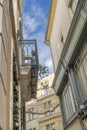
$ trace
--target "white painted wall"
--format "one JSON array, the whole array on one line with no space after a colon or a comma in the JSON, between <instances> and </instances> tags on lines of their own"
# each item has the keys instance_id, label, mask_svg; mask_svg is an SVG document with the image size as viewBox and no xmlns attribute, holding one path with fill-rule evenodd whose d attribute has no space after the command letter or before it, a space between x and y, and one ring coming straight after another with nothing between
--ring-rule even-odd
<instances>
[{"instance_id":1,"label":"white painted wall","mask_svg":"<svg viewBox=\"0 0 87 130\"><path fill-rule=\"evenodd\" d=\"M54 66L54 68L55 72L59 61L59 60L62 50L64 46L64 44L66 40L66 39L69 29L71 22L71 18L69 12L69 10L66 4L65 0L58 0L56 9L54 19L52 31L50 41L52 53ZM63 35L63 40L64 38L63 44L61 41L61 34Z\"/></svg>"}]
</instances>

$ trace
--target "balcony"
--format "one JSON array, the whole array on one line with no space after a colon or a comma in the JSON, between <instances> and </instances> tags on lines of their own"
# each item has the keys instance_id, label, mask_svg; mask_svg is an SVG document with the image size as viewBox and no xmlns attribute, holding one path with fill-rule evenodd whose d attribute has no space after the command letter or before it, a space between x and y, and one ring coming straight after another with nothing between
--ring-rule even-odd
<instances>
[{"instance_id":1,"label":"balcony","mask_svg":"<svg viewBox=\"0 0 87 130\"><path fill-rule=\"evenodd\" d=\"M19 51L20 67L20 77L21 89L22 101L25 101L23 102L30 100L32 98L36 98L37 83L38 75L38 58L37 47L36 40L21 40L23 41L19 41Z\"/></svg>"}]
</instances>

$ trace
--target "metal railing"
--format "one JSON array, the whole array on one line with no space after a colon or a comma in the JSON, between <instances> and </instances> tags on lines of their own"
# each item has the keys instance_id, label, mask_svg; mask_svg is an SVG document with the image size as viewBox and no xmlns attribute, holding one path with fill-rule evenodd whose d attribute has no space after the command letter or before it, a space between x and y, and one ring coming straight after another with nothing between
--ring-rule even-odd
<instances>
[{"instance_id":1,"label":"metal railing","mask_svg":"<svg viewBox=\"0 0 87 130\"><path fill-rule=\"evenodd\" d=\"M24 66L38 66L38 56L37 47L36 40L22 40L20 41L19 42L20 46L21 44L21 62L22 60L21 65Z\"/></svg>"},{"instance_id":2,"label":"metal railing","mask_svg":"<svg viewBox=\"0 0 87 130\"><path fill-rule=\"evenodd\" d=\"M36 40L20 40L19 43L19 56L20 62L21 76L27 75L25 77L27 76L27 80L31 83L28 85L29 88L30 86L31 95L30 93L31 97L32 98L36 98L37 83L38 77L38 54ZM26 84L25 87L27 87L27 86ZM29 76L30 74L30 78Z\"/></svg>"}]
</instances>

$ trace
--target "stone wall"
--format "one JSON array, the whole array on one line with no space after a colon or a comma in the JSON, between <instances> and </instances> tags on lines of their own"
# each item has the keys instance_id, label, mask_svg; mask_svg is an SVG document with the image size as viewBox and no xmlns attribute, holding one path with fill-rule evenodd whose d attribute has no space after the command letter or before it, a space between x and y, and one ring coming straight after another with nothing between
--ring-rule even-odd
<instances>
[{"instance_id":1,"label":"stone wall","mask_svg":"<svg viewBox=\"0 0 87 130\"><path fill-rule=\"evenodd\" d=\"M15 52L15 44L18 44L14 42L18 39L15 40L13 32L14 33L15 31L15 35L16 34L15 30L17 30L17 28L13 30L13 23L12 18L15 16L12 16L11 11L12 8L9 7L9 0L0 0L0 130L12 130L13 128L13 49ZM16 16L14 17L18 17L17 13L19 11L18 7L16 10L16 14L14 13ZM18 18L15 24L18 26L19 20L18 22ZM19 106L21 105L21 99L20 97ZM21 113L20 116L21 118ZM14 9L13 11L15 11ZM20 84L19 87L20 88ZM20 89L18 90L20 91ZM14 2L13 3L14 5Z\"/></svg>"},{"instance_id":2,"label":"stone wall","mask_svg":"<svg viewBox=\"0 0 87 130\"><path fill-rule=\"evenodd\" d=\"M7 91L7 54L8 38L8 3L10 3L6 0L2 1L4 0L0 0L0 126L2 130L7 130L6 125L6 107Z\"/></svg>"}]
</instances>

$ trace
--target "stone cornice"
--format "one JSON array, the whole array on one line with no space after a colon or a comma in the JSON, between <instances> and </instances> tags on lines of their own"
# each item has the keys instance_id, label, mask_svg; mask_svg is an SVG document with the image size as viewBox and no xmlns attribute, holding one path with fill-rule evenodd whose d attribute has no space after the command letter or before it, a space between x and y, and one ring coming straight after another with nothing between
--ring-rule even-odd
<instances>
[{"instance_id":1,"label":"stone cornice","mask_svg":"<svg viewBox=\"0 0 87 130\"><path fill-rule=\"evenodd\" d=\"M55 13L57 2L57 0L51 0L51 3L49 13L48 23L47 28L45 40L45 41L48 45L50 42L50 38L52 30L53 24Z\"/></svg>"}]
</instances>

